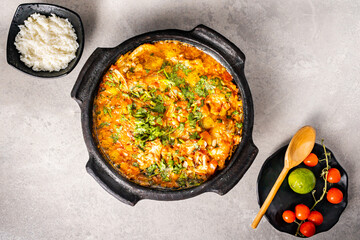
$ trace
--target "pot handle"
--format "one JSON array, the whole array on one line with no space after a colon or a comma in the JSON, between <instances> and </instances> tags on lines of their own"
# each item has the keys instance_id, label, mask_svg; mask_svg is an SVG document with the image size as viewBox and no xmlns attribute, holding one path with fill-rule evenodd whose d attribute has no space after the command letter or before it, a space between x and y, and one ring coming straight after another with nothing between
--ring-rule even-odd
<instances>
[{"instance_id":1,"label":"pot handle","mask_svg":"<svg viewBox=\"0 0 360 240\"><path fill-rule=\"evenodd\" d=\"M242 65L242 67L244 67L245 57L244 53L235 45L219 33L210 28L202 24L197 26L192 30L190 32L194 37L199 38L206 43L206 44L211 46L222 53L230 57L232 66L233 65Z\"/></svg>"},{"instance_id":2,"label":"pot handle","mask_svg":"<svg viewBox=\"0 0 360 240\"><path fill-rule=\"evenodd\" d=\"M209 192L214 192L220 195L223 195L230 191L240 180L242 177L246 172L251 165L257 155L259 150L258 149L254 144L252 139L249 139L247 146L246 144L238 157L240 159L248 159L245 163L241 161L236 161L232 167L231 168L232 172L228 172L228 174L226 178L220 178L216 181L214 183L210 188ZM238 176L242 176L239 179Z\"/></svg>"},{"instance_id":3,"label":"pot handle","mask_svg":"<svg viewBox=\"0 0 360 240\"><path fill-rule=\"evenodd\" d=\"M108 57L111 57L115 49L113 48L97 48L91 55L86 62L83 67L79 74L75 84L71 92L71 97L81 106L85 97L89 92L89 89L92 84L90 84L94 81L98 81L99 80L94 78L93 79L92 74L87 74L88 71L95 71L96 73L96 66L94 66L94 65L96 61L96 65L100 65L104 63L101 63L107 61ZM85 79L84 75L85 76L86 74L87 78Z\"/></svg>"},{"instance_id":4,"label":"pot handle","mask_svg":"<svg viewBox=\"0 0 360 240\"><path fill-rule=\"evenodd\" d=\"M110 169L107 168L104 163L98 160L90 154L90 158L86 165L86 169L89 174L108 192L120 201L129 205L134 206L141 198L133 193L130 187L125 186L114 179L111 175L113 174Z\"/></svg>"}]
</instances>

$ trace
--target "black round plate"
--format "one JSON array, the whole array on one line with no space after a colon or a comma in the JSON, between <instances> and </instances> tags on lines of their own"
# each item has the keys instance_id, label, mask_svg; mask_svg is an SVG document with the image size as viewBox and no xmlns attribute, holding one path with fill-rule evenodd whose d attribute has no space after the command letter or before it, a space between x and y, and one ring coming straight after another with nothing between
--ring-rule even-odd
<instances>
[{"instance_id":1,"label":"black round plate","mask_svg":"<svg viewBox=\"0 0 360 240\"><path fill-rule=\"evenodd\" d=\"M11 65L20 70L28 74L35 76L49 78L54 77L58 77L69 73L73 70L80 59L83 51L84 45L84 32L83 25L81 19L79 15L73 11L56 5L49 4L35 3L30 4L23 4L19 5L15 13L12 21L10 27L8 36L7 47L7 62ZM23 25L25 20L33 13L38 13L49 17L53 13L62 18L67 18L74 28L77 36L77 40L79 47L76 53L76 57L69 63L68 67L59 71L47 72L49 71L34 71L30 68L25 65L20 59L20 55L16 48L14 44L16 36L20 30L18 26Z\"/></svg>"},{"instance_id":2,"label":"black round plate","mask_svg":"<svg viewBox=\"0 0 360 240\"><path fill-rule=\"evenodd\" d=\"M314 205L314 200L311 193L305 194L298 194L292 191L288 183L288 174L269 207L265 215L271 225L280 231L295 235L298 225L295 223L286 223L282 218L282 213L286 210L290 210L294 211L295 205L302 203L306 205L310 208ZM342 213L347 205L348 195L347 191L348 187L348 178L347 174L337 161L334 155L330 150L326 148L326 151L331 153L331 157L329 160L329 165L339 170L341 174L341 180L339 183L333 184L328 183L328 189L335 187L339 189L343 192L344 197L342 202L338 204L332 204L327 201L326 194L322 201L316 205L315 210L319 211L324 216L324 221L321 225L316 227L316 234L322 232L326 231L333 227L338 221ZM284 166L284 158L287 146L284 146L268 158L263 165L260 171L257 182L258 184L258 202L261 207L276 180ZM320 175L322 170L326 165L325 161L323 161L318 163L315 167L308 167L303 163L288 172L301 167L310 169L316 176L315 196L318 200L323 191L324 181ZM312 152L317 155L319 159L325 158L323 147L319 144L315 144Z\"/></svg>"}]
</instances>

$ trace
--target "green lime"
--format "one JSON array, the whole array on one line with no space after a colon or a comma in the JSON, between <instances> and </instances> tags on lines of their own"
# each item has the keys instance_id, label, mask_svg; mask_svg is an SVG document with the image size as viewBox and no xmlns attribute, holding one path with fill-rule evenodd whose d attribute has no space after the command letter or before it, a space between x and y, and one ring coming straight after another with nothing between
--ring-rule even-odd
<instances>
[{"instance_id":1,"label":"green lime","mask_svg":"<svg viewBox=\"0 0 360 240\"><path fill-rule=\"evenodd\" d=\"M313 172L308 169L304 168L298 168L293 171L289 174L288 181L289 185L294 192L301 194L306 194L310 192L314 189L316 181L316 179L313 173Z\"/></svg>"}]
</instances>

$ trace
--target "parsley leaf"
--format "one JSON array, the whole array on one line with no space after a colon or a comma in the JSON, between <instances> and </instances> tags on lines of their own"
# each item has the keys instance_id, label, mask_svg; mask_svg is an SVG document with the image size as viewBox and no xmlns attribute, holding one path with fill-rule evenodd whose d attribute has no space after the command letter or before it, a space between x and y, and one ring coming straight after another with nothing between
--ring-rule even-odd
<instances>
[{"instance_id":1,"label":"parsley leaf","mask_svg":"<svg viewBox=\"0 0 360 240\"><path fill-rule=\"evenodd\" d=\"M180 89L183 95L186 99L188 101L191 103L195 100L195 97L194 92L189 89L189 86L185 86L187 87L180 87Z\"/></svg>"},{"instance_id":2,"label":"parsley leaf","mask_svg":"<svg viewBox=\"0 0 360 240\"><path fill-rule=\"evenodd\" d=\"M137 118L143 118L147 116L147 110L144 108L139 108L133 116Z\"/></svg>"},{"instance_id":3,"label":"parsley leaf","mask_svg":"<svg viewBox=\"0 0 360 240\"><path fill-rule=\"evenodd\" d=\"M214 79L213 77L210 81L212 85L217 87L218 89L222 90L223 88L223 86L220 78L216 77Z\"/></svg>"},{"instance_id":4,"label":"parsley leaf","mask_svg":"<svg viewBox=\"0 0 360 240\"><path fill-rule=\"evenodd\" d=\"M135 125L135 129L133 133L134 137L138 144L138 147L144 151L146 142L154 140L159 137L163 145L170 144L174 144L175 140L170 138L170 134L174 131L173 127L162 127L162 121L161 116L155 116L144 108L139 108L133 116L136 117Z\"/></svg>"},{"instance_id":5,"label":"parsley leaf","mask_svg":"<svg viewBox=\"0 0 360 240\"><path fill-rule=\"evenodd\" d=\"M200 139L200 137L198 133L199 132L195 132L190 134L190 139Z\"/></svg>"},{"instance_id":6,"label":"parsley leaf","mask_svg":"<svg viewBox=\"0 0 360 240\"><path fill-rule=\"evenodd\" d=\"M108 81L106 81L105 84L111 87L115 87L117 85L115 83Z\"/></svg>"},{"instance_id":7,"label":"parsley leaf","mask_svg":"<svg viewBox=\"0 0 360 240\"><path fill-rule=\"evenodd\" d=\"M185 127L185 123L181 122L180 123L178 128L180 131L181 133L183 131Z\"/></svg>"},{"instance_id":8,"label":"parsley leaf","mask_svg":"<svg viewBox=\"0 0 360 240\"><path fill-rule=\"evenodd\" d=\"M174 70L172 70L177 72L180 68L182 70L186 76L191 72L191 69L187 67L183 64L182 63L178 63L174 66Z\"/></svg>"},{"instance_id":9,"label":"parsley leaf","mask_svg":"<svg viewBox=\"0 0 360 240\"><path fill-rule=\"evenodd\" d=\"M99 126L99 128L101 128L105 126L110 126L110 123L106 122L102 122Z\"/></svg>"},{"instance_id":10,"label":"parsley leaf","mask_svg":"<svg viewBox=\"0 0 360 240\"><path fill-rule=\"evenodd\" d=\"M201 76L199 81L196 83L195 87L195 91L198 95L198 96L202 97L206 97L209 93L213 93L215 88L215 87L208 82L208 80L207 76Z\"/></svg>"},{"instance_id":11,"label":"parsley leaf","mask_svg":"<svg viewBox=\"0 0 360 240\"><path fill-rule=\"evenodd\" d=\"M173 171L175 174L179 174L180 173L183 168L184 170L184 168L179 162L177 165L176 163L173 167Z\"/></svg>"},{"instance_id":12,"label":"parsley leaf","mask_svg":"<svg viewBox=\"0 0 360 240\"><path fill-rule=\"evenodd\" d=\"M154 112L161 113L165 113L166 109L164 105L162 103L158 103L153 107L150 109Z\"/></svg>"},{"instance_id":13,"label":"parsley leaf","mask_svg":"<svg viewBox=\"0 0 360 240\"><path fill-rule=\"evenodd\" d=\"M108 114L112 119L112 112L111 108L105 107L103 107L103 110L104 114Z\"/></svg>"},{"instance_id":14,"label":"parsley leaf","mask_svg":"<svg viewBox=\"0 0 360 240\"><path fill-rule=\"evenodd\" d=\"M166 61L163 61L161 68L161 70L165 69L167 66L171 66L171 63L170 62L165 60Z\"/></svg>"},{"instance_id":15,"label":"parsley leaf","mask_svg":"<svg viewBox=\"0 0 360 240\"><path fill-rule=\"evenodd\" d=\"M155 105L151 107L150 106L150 110L154 112L161 113L161 114L165 113L166 109L163 103L164 102L162 97L161 95L157 95L157 96L151 98L151 102Z\"/></svg>"},{"instance_id":16,"label":"parsley leaf","mask_svg":"<svg viewBox=\"0 0 360 240\"><path fill-rule=\"evenodd\" d=\"M114 144L115 143L118 141L119 137L117 133L115 133L110 136L113 140Z\"/></svg>"},{"instance_id":17,"label":"parsley leaf","mask_svg":"<svg viewBox=\"0 0 360 240\"><path fill-rule=\"evenodd\" d=\"M156 123L160 125L162 125L163 124L162 119L163 118L159 117L156 119Z\"/></svg>"},{"instance_id":18,"label":"parsley leaf","mask_svg":"<svg viewBox=\"0 0 360 240\"><path fill-rule=\"evenodd\" d=\"M191 112L190 114L189 112L188 119L189 123L192 128L195 128L196 126L197 121L199 121L202 117L202 115L200 111L196 111L195 113Z\"/></svg>"},{"instance_id":19,"label":"parsley leaf","mask_svg":"<svg viewBox=\"0 0 360 240\"><path fill-rule=\"evenodd\" d=\"M155 174L154 173L157 168L158 170L158 166L155 164L150 165L147 169L146 167L146 173L149 175Z\"/></svg>"},{"instance_id":20,"label":"parsley leaf","mask_svg":"<svg viewBox=\"0 0 360 240\"><path fill-rule=\"evenodd\" d=\"M137 162L133 162L133 164L132 165L136 167L139 167L139 164Z\"/></svg>"},{"instance_id":21,"label":"parsley leaf","mask_svg":"<svg viewBox=\"0 0 360 240\"><path fill-rule=\"evenodd\" d=\"M131 114L132 114L133 110L137 108L136 107L135 104L128 104L127 107L128 112Z\"/></svg>"},{"instance_id":22,"label":"parsley leaf","mask_svg":"<svg viewBox=\"0 0 360 240\"><path fill-rule=\"evenodd\" d=\"M123 127L124 126L118 126L120 127L116 127L116 132L119 133L120 133Z\"/></svg>"}]
</instances>

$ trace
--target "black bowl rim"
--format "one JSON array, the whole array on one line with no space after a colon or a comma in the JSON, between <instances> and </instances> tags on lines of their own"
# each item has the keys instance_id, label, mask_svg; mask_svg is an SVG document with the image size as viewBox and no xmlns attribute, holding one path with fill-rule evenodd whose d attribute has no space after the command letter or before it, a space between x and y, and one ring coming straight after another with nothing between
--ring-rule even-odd
<instances>
[{"instance_id":1,"label":"black bowl rim","mask_svg":"<svg viewBox=\"0 0 360 240\"><path fill-rule=\"evenodd\" d=\"M142 199L169 200L177 200L192 197L202 193L211 191L223 195L233 187L242 177L253 161L258 151L252 140L253 116L253 105L250 90L244 75L244 65L245 57L241 51L228 40L221 36L220 42L228 47L231 46L231 50L235 52L240 61L230 65L230 56L225 56L220 51L204 40L195 36L194 32L209 31L217 33L213 30L203 25L199 25L190 31L186 31L170 29L145 33L129 39L114 48L98 48L85 64L72 91L71 96L79 103L82 114L82 126L84 138L90 155L90 159L87 165L87 171L108 191L120 200L128 204L133 205L138 201ZM244 101L244 113L246 111L244 123L243 138L225 169L212 178L198 186L191 188L176 190L160 189L144 187L135 183L131 182L117 172L104 158L99 150L92 134L92 127L90 118L92 118L92 109L93 99L99 84L101 78L95 79L96 83L88 83L91 85L96 85L95 89L89 87L90 94L86 94L85 100L79 97L78 91L84 84L82 81L85 75L89 73L87 68L91 68L92 61L96 58L97 52L104 52L112 56L110 61L106 61L107 67L101 67L102 70L97 71L98 75L102 76L109 66L115 62L120 56L142 44L149 42L161 41L159 40L176 40L189 43L196 47L202 46L200 49L208 53L227 68L232 75L234 79L238 79L237 86L240 91ZM110 189L106 189L105 185L94 172L94 162L104 169L100 171L106 171L108 175L118 179L118 183L124 185L126 189L132 189L138 197L134 202L125 201ZM232 187L225 187L223 191L216 185L216 181L228 181L227 174L238 158L244 158L242 150L249 155L243 173L235 179L232 179ZM130 48L128 45L135 45ZM209 51L214 53L210 54Z\"/></svg>"},{"instance_id":2,"label":"black bowl rim","mask_svg":"<svg viewBox=\"0 0 360 240\"><path fill-rule=\"evenodd\" d=\"M263 174L265 164L266 166L268 162L269 162L280 152L284 150L288 147L288 143L278 149L267 158L262 165L258 175L257 182L257 201L260 208L262 205L260 199L260 194L259 183ZM344 195L348 196L348 175L346 171L345 170L336 159L335 156L332 160L334 161L341 167L346 178ZM336 224L340 219L341 216L343 212L346 208L348 204L348 201L346 197L345 205L343 209L342 209L333 225L329 229L319 232L315 232L314 236L321 233L329 231L332 227L336 225ZM280 232L282 232L295 236L295 235L282 230L278 228L278 226L273 224L266 211L265 216L265 217L270 224L277 230ZM316 143L315 144L314 148L317 147L324 147L320 144ZM326 151L329 152L334 156L332 151L327 147L326 146ZM300 238L302 237L298 236L296 236Z\"/></svg>"},{"instance_id":3,"label":"black bowl rim","mask_svg":"<svg viewBox=\"0 0 360 240\"><path fill-rule=\"evenodd\" d=\"M65 7L59 5L47 3L25 3L21 4L17 7L10 25L9 30L7 42L7 60L8 64L25 73L34 76L44 78L53 78L67 75L76 67L82 55L84 49L85 41L85 34L83 24L80 15L74 11ZM62 11L67 15L71 14L76 17L79 22L78 26L71 22L74 28L78 28L80 32L76 31L79 47L76 54L75 58L69 62L69 66L66 68L59 71L47 72L49 71L35 71L25 65L20 59L20 54L14 45L14 39L11 39L10 36L13 30L13 25L16 30L16 34L20 31L17 24L15 25L16 13L21 9L28 6L32 7L35 6L48 6L57 8ZM17 58L15 59L10 57L10 48L14 49L17 54ZM40 14L50 15L52 12L43 12ZM21 65L16 64L18 61ZM71 66L70 68L70 64L74 64Z\"/></svg>"}]
</instances>

